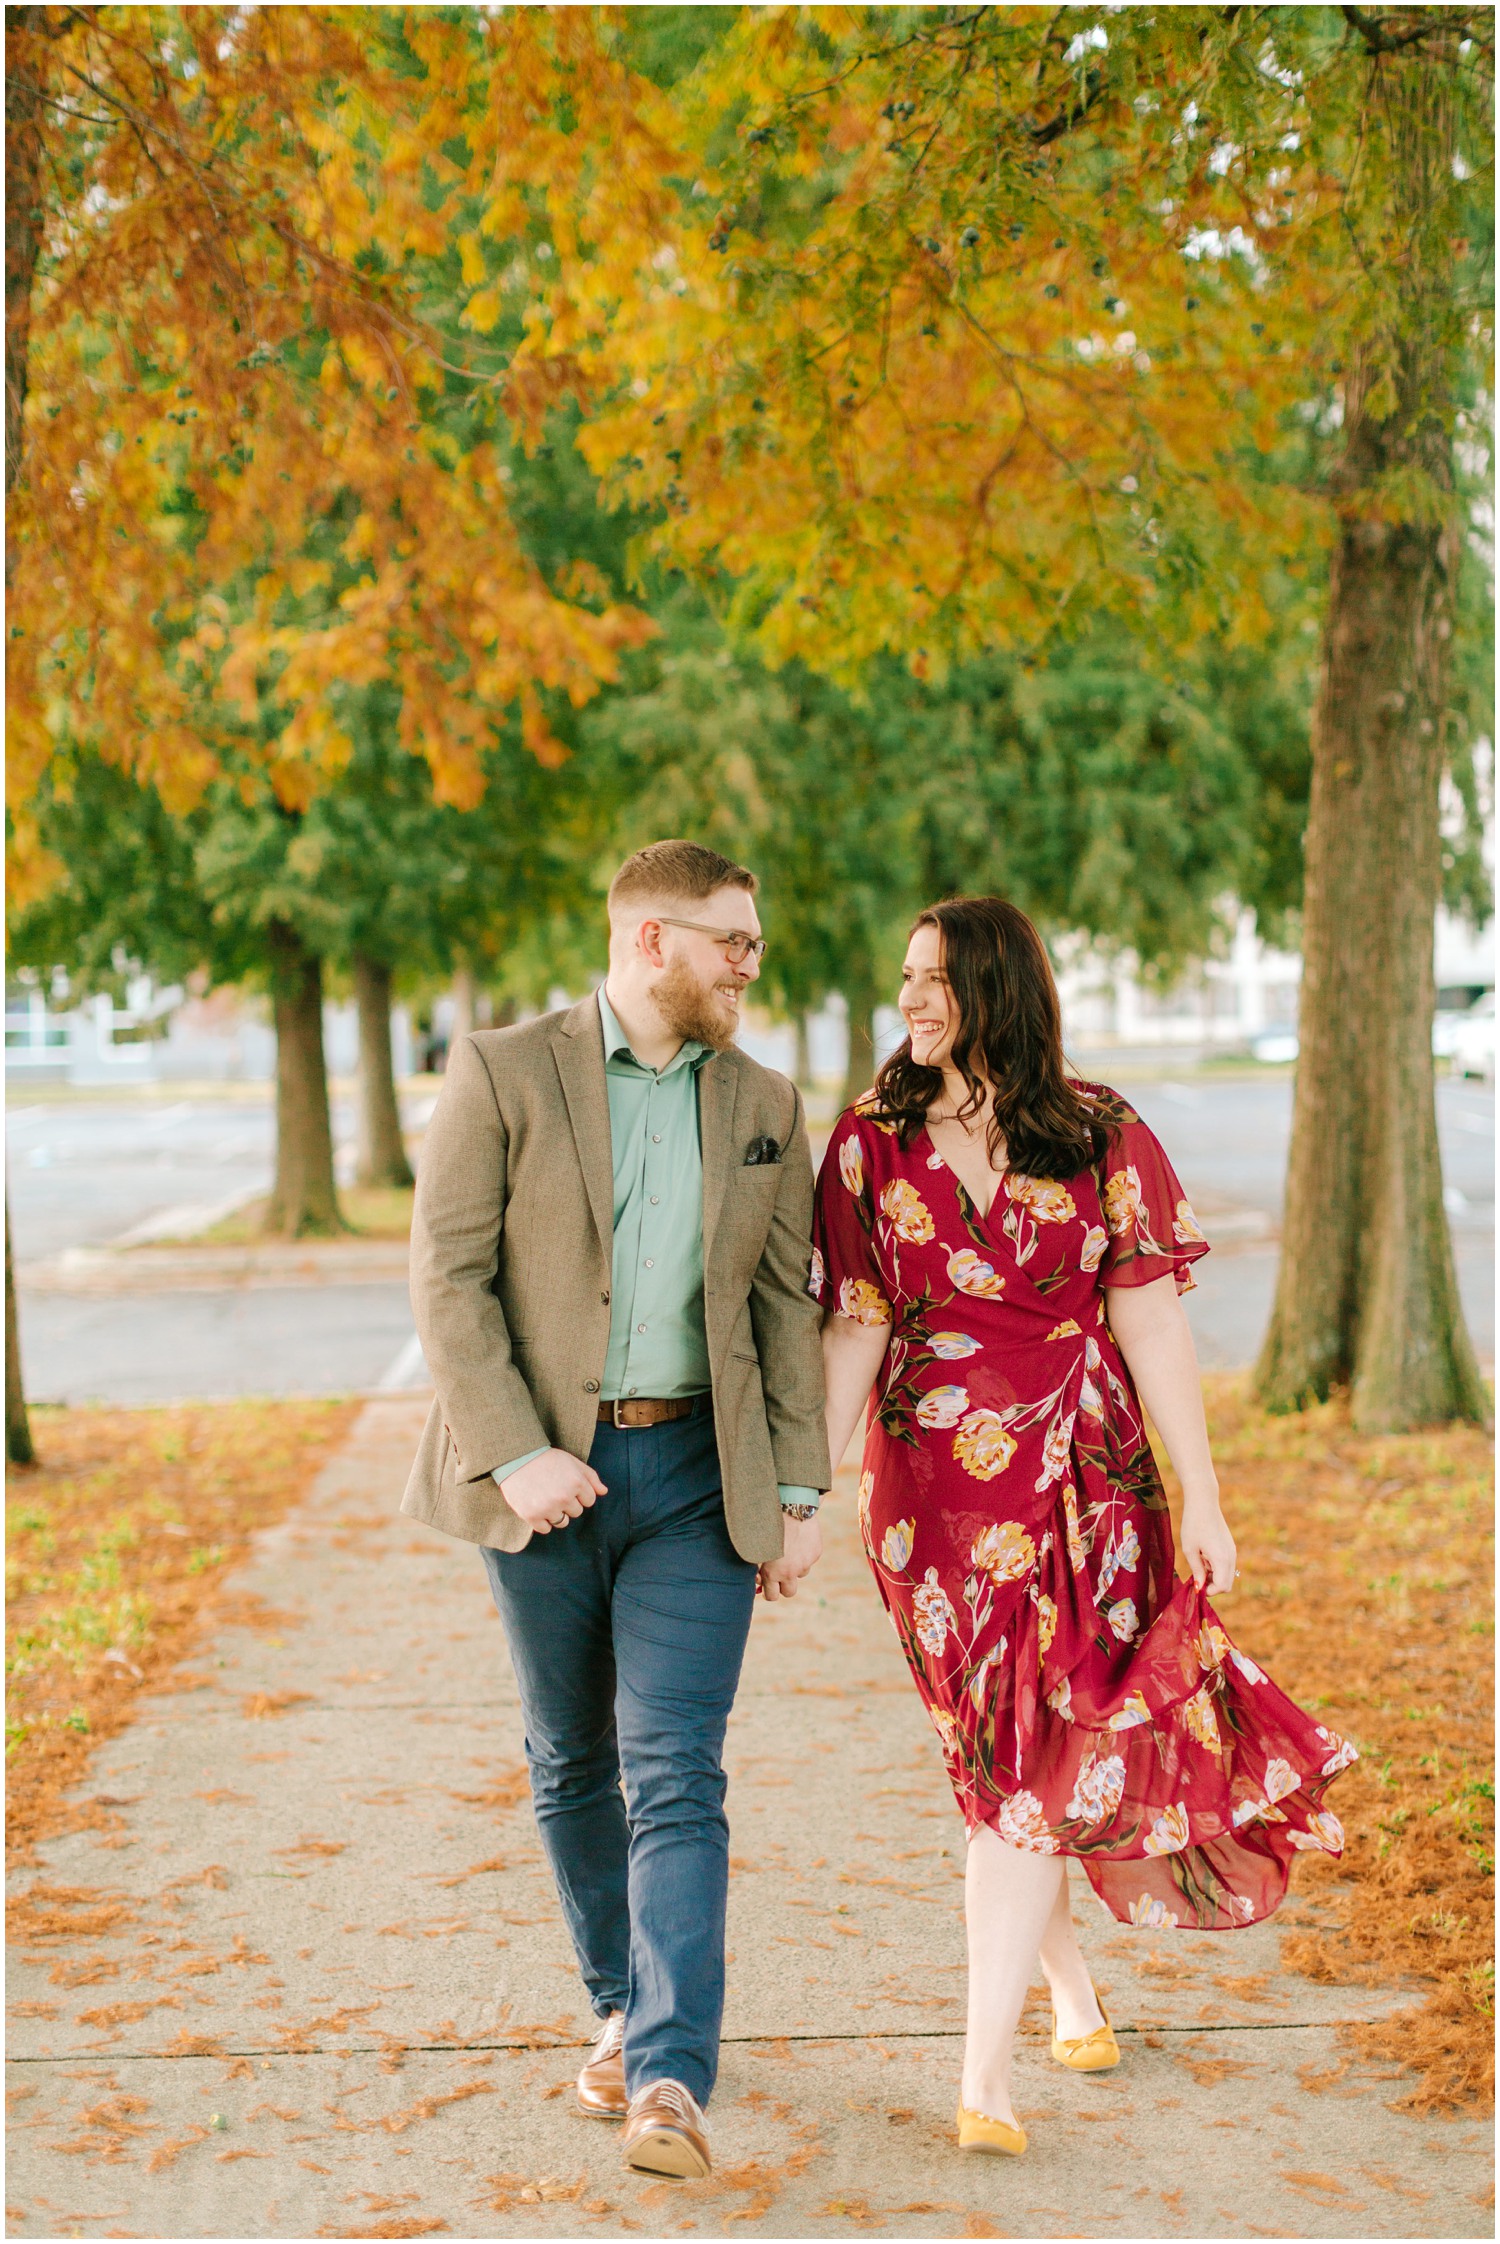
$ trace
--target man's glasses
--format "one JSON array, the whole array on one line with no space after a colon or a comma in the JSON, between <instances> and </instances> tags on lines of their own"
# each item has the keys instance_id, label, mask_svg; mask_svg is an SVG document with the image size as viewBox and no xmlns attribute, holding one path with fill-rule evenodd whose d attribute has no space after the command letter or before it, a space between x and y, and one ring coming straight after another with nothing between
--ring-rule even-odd
<instances>
[{"instance_id":1,"label":"man's glasses","mask_svg":"<svg viewBox=\"0 0 1500 2244\"><path fill-rule=\"evenodd\" d=\"M750 936L740 931L715 929L696 922L658 915L661 923L689 929L706 934L717 944L722 946L729 963L738 964L752 958L758 963L764 956L767 946L764 938Z\"/></svg>"}]
</instances>

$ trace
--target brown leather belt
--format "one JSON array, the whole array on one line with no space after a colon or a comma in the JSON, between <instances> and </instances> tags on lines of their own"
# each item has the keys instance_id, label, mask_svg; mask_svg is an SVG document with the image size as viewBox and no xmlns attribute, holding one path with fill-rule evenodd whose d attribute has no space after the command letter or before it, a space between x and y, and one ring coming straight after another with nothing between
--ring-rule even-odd
<instances>
[{"instance_id":1,"label":"brown leather belt","mask_svg":"<svg viewBox=\"0 0 1500 2244\"><path fill-rule=\"evenodd\" d=\"M699 1395L669 1399L630 1397L599 1403L598 1420L622 1429L643 1428L692 1416L704 1398Z\"/></svg>"}]
</instances>

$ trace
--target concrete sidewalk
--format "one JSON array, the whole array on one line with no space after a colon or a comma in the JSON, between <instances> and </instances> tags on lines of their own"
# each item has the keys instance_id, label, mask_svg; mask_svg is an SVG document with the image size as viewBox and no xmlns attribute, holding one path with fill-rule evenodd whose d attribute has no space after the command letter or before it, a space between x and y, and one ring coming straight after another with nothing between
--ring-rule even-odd
<instances>
[{"instance_id":1,"label":"concrete sidewalk","mask_svg":"<svg viewBox=\"0 0 1500 2244\"><path fill-rule=\"evenodd\" d=\"M477 1557L395 1516L424 1404L374 1402L302 1511L263 1537L199 1659L98 1754L89 1790L99 1817L13 1881L8 2232L19 2237L842 2235L871 2228L896 2237L1489 2236L1488 2127L1393 2114L1394 2084L1347 2064L1335 2028L1401 1999L1282 1976L1274 1927L1218 1938L1125 1932L1081 1896L1083 1932L1127 2055L1116 2073L1080 2080L1051 2065L1037 2006L1017 2097L1033 2141L1021 2162L960 2159L952 2135L962 2031L961 1829L930 1732L860 1558L845 1487L823 1569L793 1605L759 1612L731 1737L731 1993L713 2127L718 2169L709 2185L642 2184L619 2165L617 2131L574 2115L569 2087L589 2025L529 1816L515 1693Z\"/></svg>"}]
</instances>

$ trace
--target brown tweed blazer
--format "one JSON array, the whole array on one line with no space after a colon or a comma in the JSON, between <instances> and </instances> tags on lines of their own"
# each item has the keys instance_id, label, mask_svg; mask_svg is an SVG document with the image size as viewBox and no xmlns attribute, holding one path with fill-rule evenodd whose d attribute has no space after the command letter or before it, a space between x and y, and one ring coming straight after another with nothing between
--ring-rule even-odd
<instances>
[{"instance_id":1,"label":"brown tweed blazer","mask_svg":"<svg viewBox=\"0 0 1500 2244\"><path fill-rule=\"evenodd\" d=\"M568 1011L461 1039L452 1050L441 1096L421 1148L411 1244L412 1311L436 1391L401 1510L457 1538L513 1552L532 1532L507 1505L491 1475L495 1467L546 1444L587 1460L594 1435L610 1327L613 1177L602 1026L592 997ZM787 1079L733 1048L706 1061L699 1072L706 1328L726 1519L737 1551L756 1563L782 1554L778 1483L830 1486L817 1306L808 1293L813 1175L800 1097ZM765 1134L783 1148L780 1162L745 1165L746 1150Z\"/></svg>"}]
</instances>

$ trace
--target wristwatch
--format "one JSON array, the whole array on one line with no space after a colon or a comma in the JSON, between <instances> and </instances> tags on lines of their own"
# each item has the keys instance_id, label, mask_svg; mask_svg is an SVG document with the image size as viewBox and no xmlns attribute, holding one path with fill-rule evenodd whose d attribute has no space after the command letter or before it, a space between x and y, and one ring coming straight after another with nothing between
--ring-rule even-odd
<instances>
[{"instance_id":1,"label":"wristwatch","mask_svg":"<svg viewBox=\"0 0 1500 2244\"><path fill-rule=\"evenodd\" d=\"M781 1510L784 1517L803 1522L815 1518L821 1508L817 1505L782 1503Z\"/></svg>"}]
</instances>

